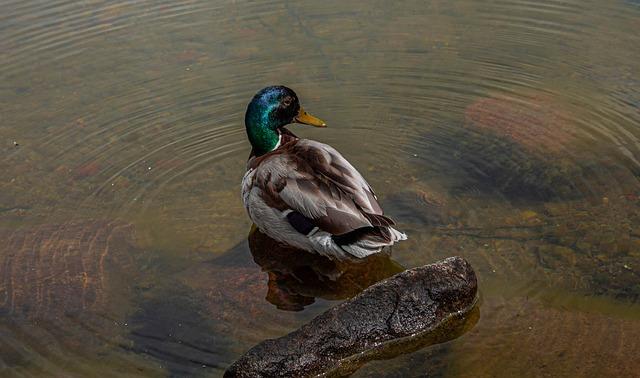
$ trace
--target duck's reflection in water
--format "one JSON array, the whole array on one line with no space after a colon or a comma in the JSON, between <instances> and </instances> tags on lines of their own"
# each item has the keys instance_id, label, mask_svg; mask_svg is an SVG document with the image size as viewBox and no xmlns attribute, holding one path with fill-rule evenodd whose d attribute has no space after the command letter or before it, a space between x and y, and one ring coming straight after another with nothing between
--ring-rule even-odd
<instances>
[{"instance_id":1,"label":"duck's reflection in water","mask_svg":"<svg viewBox=\"0 0 640 378\"><path fill-rule=\"evenodd\" d=\"M254 260L269 277L266 299L280 309L290 311L301 311L304 307L314 303L316 297L332 300L346 299L352 297L373 284L404 270L400 264L391 259L387 253L380 253L361 259L345 261L332 260L320 255L311 253L282 244L272 239L254 227L249 234L248 241L249 247Z\"/></svg>"}]
</instances>

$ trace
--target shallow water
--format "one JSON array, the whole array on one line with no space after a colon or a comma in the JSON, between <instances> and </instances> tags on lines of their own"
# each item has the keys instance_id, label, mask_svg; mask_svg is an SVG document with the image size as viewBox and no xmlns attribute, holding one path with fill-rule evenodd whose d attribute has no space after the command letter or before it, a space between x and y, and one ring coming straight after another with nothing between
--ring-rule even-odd
<instances>
[{"instance_id":1,"label":"shallow water","mask_svg":"<svg viewBox=\"0 0 640 378\"><path fill-rule=\"evenodd\" d=\"M0 375L105 376L218 375L248 348L265 339L284 335L326 309L392 272L459 254L469 260L478 273L481 293L480 318L473 329L455 340L361 368L355 376L632 376L637 365L640 342L640 53L640 6L637 1L487 1L373 2L63 1L0 1L0 115ZM289 268L251 249L247 237L251 225L240 202L239 187L249 149L242 122L246 103L257 90L269 84L286 84L297 91L306 109L328 122L329 129L290 127L297 134L332 144L360 170L376 190L386 211L411 238L393 250L392 259L376 261L335 284L331 266L313 264L309 280L290 279Z\"/></svg>"}]
</instances>

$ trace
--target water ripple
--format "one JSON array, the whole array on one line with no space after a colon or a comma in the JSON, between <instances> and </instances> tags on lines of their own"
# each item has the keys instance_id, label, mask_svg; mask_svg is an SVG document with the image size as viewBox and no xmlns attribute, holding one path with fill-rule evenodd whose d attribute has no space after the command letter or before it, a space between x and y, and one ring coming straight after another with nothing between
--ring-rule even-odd
<instances>
[{"instance_id":1,"label":"water ripple","mask_svg":"<svg viewBox=\"0 0 640 378\"><path fill-rule=\"evenodd\" d=\"M296 89L306 109L328 122L327 130L289 126L296 134L334 145L363 173L402 228L410 230L410 244L393 252L410 266L456 254L466 255L477 269L483 285L512 286L511 297L540 299L559 287L574 298L560 301L570 309L575 297L595 293L631 302L640 295L632 283L638 259L631 251L637 240L640 165L640 58L637 8L631 2L561 1L445 1L362 4L357 2L137 1L4 0L0 17L0 59L2 63L0 153L0 223L8 229L32 229L40 224L61 224L82 219L124 219L138 227L138 242L160 259L152 285L139 288L129 313L140 329L116 339L99 325L123 320L92 312L88 319L53 319L49 328L11 317L1 322L0 369L10 365L18 375L45 372L91 375L99 362L82 348L84 339L100 344L111 363L179 374L196 372L199 363L221 369L253 342L259 341L253 330L261 326L271 338L286 332L302 320L294 317L286 328L278 323L279 316L252 287L252 279L266 279L258 270L214 269L192 277L175 277L176 271L192 272L194 263L223 253L244 239L249 225L238 192L249 149L242 120L247 102L258 89L271 84L284 84ZM172 303L195 295L192 289L214 301L205 307L189 307L179 316L221 320L209 329L215 348L159 334ZM480 332L515 336L521 331L512 307L501 304L504 287L487 289L488 303L503 312L479 324ZM169 297L160 318L147 294L177 281L189 281L190 289ZM62 230L53 236L31 235L33 242L61 243ZM242 328L223 315L221 311L241 315ZM138 355L171 362L161 368ZM22 280L0 287L19 291ZM542 317L555 312L535 305ZM226 287L241 278L244 286ZM43 285L50 275L33 279ZM187 324L197 333L199 321ZM246 290L246 302L235 297ZM480 351L498 350L494 344Z\"/></svg>"}]
</instances>

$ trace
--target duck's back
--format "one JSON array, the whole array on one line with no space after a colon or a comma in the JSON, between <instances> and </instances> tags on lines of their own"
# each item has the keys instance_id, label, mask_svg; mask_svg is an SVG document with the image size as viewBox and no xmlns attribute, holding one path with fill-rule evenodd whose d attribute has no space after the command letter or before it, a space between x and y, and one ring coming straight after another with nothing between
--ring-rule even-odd
<instances>
[{"instance_id":1,"label":"duck's back","mask_svg":"<svg viewBox=\"0 0 640 378\"><path fill-rule=\"evenodd\" d=\"M372 189L359 172L333 147L316 141L297 138L288 132L282 139L283 143L277 149L260 157L251 157L248 163L248 169L243 180L243 200L250 217L263 232L280 241L305 249L336 257L354 256L361 257L378 252L384 247L405 239L405 235L391 227L395 223L385 216Z\"/></svg>"}]
</instances>

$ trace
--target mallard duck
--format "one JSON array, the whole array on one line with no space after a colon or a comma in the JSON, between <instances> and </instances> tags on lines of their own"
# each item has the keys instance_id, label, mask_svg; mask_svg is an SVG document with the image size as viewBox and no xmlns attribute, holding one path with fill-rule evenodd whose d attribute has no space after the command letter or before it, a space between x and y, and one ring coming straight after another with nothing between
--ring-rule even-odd
<instances>
[{"instance_id":1,"label":"mallard duck","mask_svg":"<svg viewBox=\"0 0 640 378\"><path fill-rule=\"evenodd\" d=\"M393 228L394 221L385 216L372 189L362 176L339 152L330 146L316 141L299 138L284 126L297 123L326 128L325 122L306 112L301 106L297 95L293 90L284 86L270 86L259 91L248 105L245 116L246 130L252 149L242 183L242 199L249 216L260 231L280 242L334 259L363 258L407 238L405 234Z\"/></svg>"}]
</instances>

